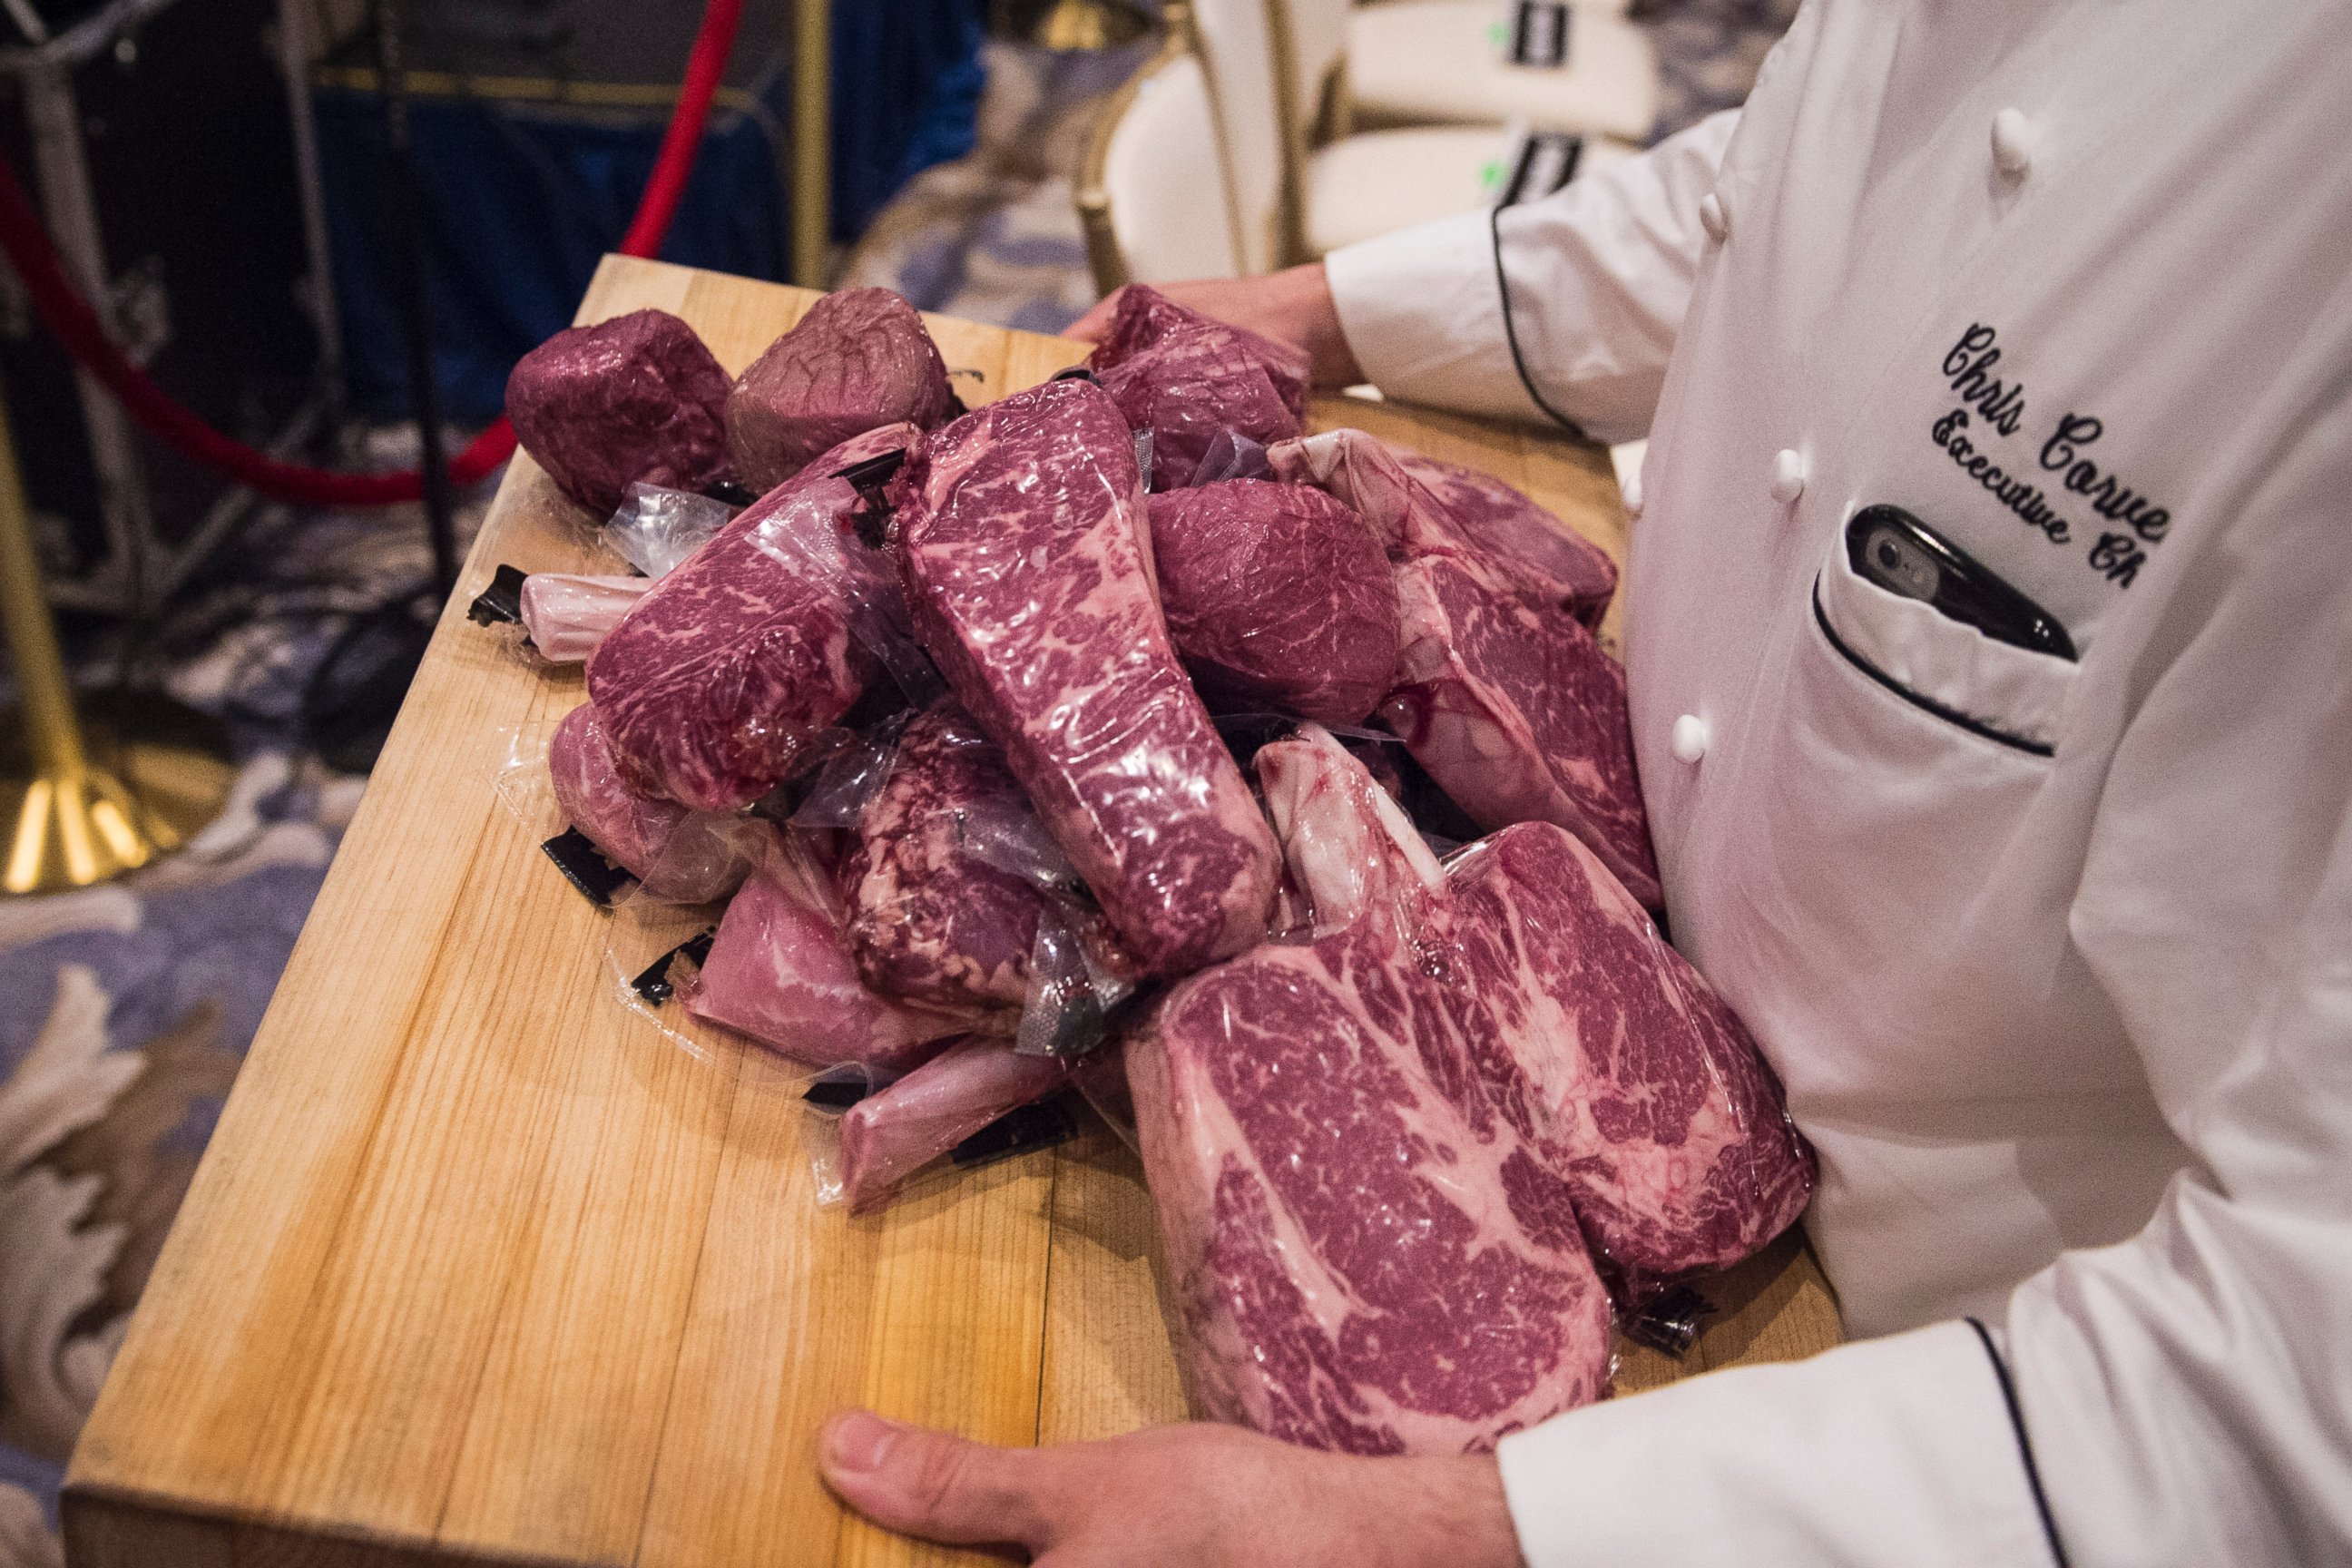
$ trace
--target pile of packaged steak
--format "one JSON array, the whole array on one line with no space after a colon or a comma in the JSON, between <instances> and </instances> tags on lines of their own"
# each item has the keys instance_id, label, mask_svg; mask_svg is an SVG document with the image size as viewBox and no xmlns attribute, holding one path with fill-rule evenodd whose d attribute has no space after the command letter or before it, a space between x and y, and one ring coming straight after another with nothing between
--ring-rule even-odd
<instances>
[{"instance_id":1,"label":"pile of packaged steak","mask_svg":"<svg viewBox=\"0 0 2352 1568\"><path fill-rule=\"evenodd\" d=\"M725 906L645 993L804 1065L836 1123L842 1194L863 1209L952 1153L1023 1143L1022 1119L1085 1093L1140 1145L1197 1408L1289 1439L1365 1453L1469 1450L1609 1391L1612 1318L1654 1337L1691 1331L1690 1278L1748 1257L1800 1215L1812 1163L1742 1024L1655 929L1661 890L1631 754L1623 674L1592 634L1616 584L1612 562L1508 486L1348 430L1304 434L1307 364L1297 352L1133 287L1086 366L968 413L917 313L882 289L829 296L732 383L686 323L654 310L560 334L517 368L508 397L524 447L641 575L502 578L478 611L518 615L541 658L584 662L588 699L554 732L547 765L570 832L550 848L586 892Z\"/></svg>"}]
</instances>

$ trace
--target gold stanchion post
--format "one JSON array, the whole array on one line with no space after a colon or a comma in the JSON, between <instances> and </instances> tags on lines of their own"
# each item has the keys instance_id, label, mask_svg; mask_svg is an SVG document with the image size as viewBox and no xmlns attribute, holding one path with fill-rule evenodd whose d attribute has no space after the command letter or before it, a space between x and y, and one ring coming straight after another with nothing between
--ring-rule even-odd
<instances>
[{"instance_id":1,"label":"gold stanchion post","mask_svg":"<svg viewBox=\"0 0 2352 1568\"><path fill-rule=\"evenodd\" d=\"M124 741L101 729L87 746L43 585L4 399L0 401L0 610L18 694L10 754L0 754L0 823L11 826L0 865L0 889L12 895L89 886L142 865L176 846L216 811L234 774L226 763L192 745Z\"/></svg>"},{"instance_id":2,"label":"gold stanchion post","mask_svg":"<svg viewBox=\"0 0 2352 1568\"><path fill-rule=\"evenodd\" d=\"M829 286L828 248L830 234L830 0L793 0L795 20L793 126L793 186L792 193L793 247L792 262L793 280L801 287L822 289Z\"/></svg>"}]
</instances>

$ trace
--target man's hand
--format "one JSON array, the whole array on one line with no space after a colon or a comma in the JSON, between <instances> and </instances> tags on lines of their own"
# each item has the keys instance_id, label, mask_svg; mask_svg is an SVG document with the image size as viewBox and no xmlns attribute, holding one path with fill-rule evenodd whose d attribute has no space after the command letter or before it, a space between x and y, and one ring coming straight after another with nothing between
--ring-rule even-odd
<instances>
[{"instance_id":1,"label":"man's hand","mask_svg":"<svg viewBox=\"0 0 2352 1568\"><path fill-rule=\"evenodd\" d=\"M883 1527L943 1543L1023 1546L1040 1568L1514 1568L1521 1560L1493 1458L1366 1458L1307 1450L1234 1427L1198 1424L1156 1428L1105 1441L1037 1448L996 1448L856 1412L836 1415L826 1425L821 1447L823 1476L842 1500Z\"/></svg>"},{"instance_id":2,"label":"man's hand","mask_svg":"<svg viewBox=\"0 0 2352 1568\"><path fill-rule=\"evenodd\" d=\"M1292 343L1310 354L1316 385L1332 387L1360 384L1365 376L1343 334L1323 265L1316 263L1246 279L1197 280L1153 285L1168 297L1211 318ZM1120 295L1116 291L1067 329L1065 335L1097 342L1108 330Z\"/></svg>"}]
</instances>

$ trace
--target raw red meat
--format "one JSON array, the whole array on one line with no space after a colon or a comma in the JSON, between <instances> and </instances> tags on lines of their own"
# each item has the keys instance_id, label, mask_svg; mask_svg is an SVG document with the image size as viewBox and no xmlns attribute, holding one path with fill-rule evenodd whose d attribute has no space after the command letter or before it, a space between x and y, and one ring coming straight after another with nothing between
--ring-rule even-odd
<instances>
[{"instance_id":1,"label":"raw red meat","mask_svg":"<svg viewBox=\"0 0 2352 1568\"><path fill-rule=\"evenodd\" d=\"M1125 288L1112 324L1087 361L1133 430L1151 432L1152 488L1165 491L1187 485L1217 434L1223 429L1268 445L1298 434L1304 416L1310 363L1304 353L1288 344L1213 321L1140 284Z\"/></svg>"},{"instance_id":2,"label":"raw red meat","mask_svg":"<svg viewBox=\"0 0 2352 1568\"><path fill-rule=\"evenodd\" d=\"M907 1176L1004 1115L1052 1094L1069 1081L1066 1065L1055 1058L1019 1054L1002 1040L975 1039L953 1045L902 1079L856 1104L843 1116L838 1131L844 1195L853 1212L868 1209L883 1199Z\"/></svg>"},{"instance_id":3,"label":"raw red meat","mask_svg":"<svg viewBox=\"0 0 2352 1568\"><path fill-rule=\"evenodd\" d=\"M741 480L759 490L782 483L827 448L880 426L909 423L929 430L961 411L940 355L917 312L902 297L884 288L863 288L829 294L816 301L796 325L775 341L737 380L724 405L726 451Z\"/></svg>"},{"instance_id":4,"label":"raw red meat","mask_svg":"<svg viewBox=\"0 0 2352 1568\"><path fill-rule=\"evenodd\" d=\"M1234 706L1265 706L1329 723L1354 723L1364 718L1390 689L1399 646L1397 600L1387 561L1363 521L1318 489L1252 479L1235 479L1150 495L1149 508L1162 606L1174 647L1204 697Z\"/></svg>"},{"instance_id":5,"label":"raw red meat","mask_svg":"<svg viewBox=\"0 0 2352 1568\"><path fill-rule=\"evenodd\" d=\"M861 984L842 934L843 914L829 875L789 838L764 860L730 901L698 976L682 993L687 1009L698 1018L743 1033L801 1063L820 1069L850 1065L903 1073L938 1052L946 1039L971 1029L972 1017L926 1009L879 996Z\"/></svg>"},{"instance_id":6,"label":"raw red meat","mask_svg":"<svg viewBox=\"0 0 2352 1568\"><path fill-rule=\"evenodd\" d=\"M1395 570L1403 637L1394 690L1381 714L1439 786L1485 830L1528 821L1555 822L1585 841L1643 905L1661 908L1663 896L1633 755L1623 672L1579 621L1548 603L1512 593L1489 567L1455 556L1431 554Z\"/></svg>"},{"instance_id":7,"label":"raw red meat","mask_svg":"<svg viewBox=\"0 0 2352 1568\"><path fill-rule=\"evenodd\" d=\"M1041 854L1061 860L996 745L953 698L943 698L910 721L898 741L887 779L860 811L855 843L844 860L841 879L849 907L848 936L861 975L877 991L942 1005L1019 1008L1028 993L1032 953L1042 917L1078 925L1107 964L1116 963L1097 918L1052 898L1041 884Z\"/></svg>"},{"instance_id":8,"label":"raw red meat","mask_svg":"<svg viewBox=\"0 0 2352 1568\"><path fill-rule=\"evenodd\" d=\"M1126 1047L1139 1130L1180 1316L1188 1383L1202 1413L1311 1446L1364 1453L1445 1453L1487 1449L1505 1435L1602 1395L1609 1381L1609 1309L1567 1194L1486 1102L1440 964L1446 911L1430 889L1437 870L1417 840L1373 804L1379 790L1338 744L1322 735L1306 742L1319 753L1288 759L1288 830L1371 848L1335 889L1315 867L1343 868L1311 854L1303 864L1318 909L1360 906L1357 920L1307 945L1265 944L1179 984Z\"/></svg>"},{"instance_id":9,"label":"raw red meat","mask_svg":"<svg viewBox=\"0 0 2352 1568\"><path fill-rule=\"evenodd\" d=\"M646 577L534 573L525 576L520 595L520 618L534 647L551 664L581 663L654 584Z\"/></svg>"},{"instance_id":10,"label":"raw red meat","mask_svg":"<svg viewBox=\"0 0 2352 1568\"><path fill-rule=\"evenodd\" d=\"M658 310L641 310L596 325L563 330L522 357L510 374L506 389L506 408L520 442L567 496L602 518L615 510L633 480L693 491L728 477L724 416L730 387L725 372L687 322Z\"/></svg>"},{"instance_id":11,"label":"raw red meat","mask_svg":"<svg viewBox=\"0 0 2352 1568\"><path fill-rule=\"evenodd\" d=\"M1354 510L1372 527L1395 563L1433 555L1468 555L1494 563L1513 588L1568 610L1589 626L1597 626L1617 585L1617 571L1610 556L1514 489L1491 477L1394 447L1362 431L1346 428L1278 444L1266 456L1276 479L1321 488Z\"/></svg>"},{"instance_id":12,"label":"raw red meat","mask_svg":"<svg viewBox=\"0 0 2352 1568\"><path fill-rule=\"evenodd\" d=\"M621 773L634 789L705 810L730 811L755 800L789 773L881 672L860 630L879 616L877 602L898 590L886 557L860 544L848 521L862 502L850 483L829 476L858 461L907 447L918 434L909 425L871 430L834 448L796 479L772 490L657 583L600 645L587 665L588 691L600 709Z\"/></svg>"},{"instance_id":13,"label":"raw red meat","mask_svg":"<svg viewBox=\"0 0 2352 1568\"><path fill-rule=\"evenodd\" d=\"M1106 392L1081 380L1063 380L1014 395L952 424L926 440L902 473L897 527L916 633L966 707L999 743L1048 830L1098 900L1109 925L1150 974L1182 974L1258 941L1274 894L1277 855L1261 814L1171 648L1155 593L1144 497L1128 428Z\"/></svg>"},{"instance_id":14,"label":"raw red meat","mask_svg":"<svg viewBox=\"0 0 2352 1568\"><path fill-rule=\"evenodd\" d=\"M1480 1077L1503 1116L1570 1192L1587 1238L1625 1295L1638 1298L1654 1279L1727 1266L1751 1255L1798 1218L1812 1190L1812 1156L1787 1117L1780 1089L1741 1023L1598 861L1577 839L1545 823L1511 827L1459 852L1446 865L1465 1037L1476 1047Z\"/></svg>"},{"instance_id":15,"label":"raw red meat","mask_svg":"<svg viewBox=\"0 0 2352 1568\"><path fill-rule=\"evenodd\" d=\"M760 859L773 830L761 821L691 811L672 802L645 799L627 789L615 771L594 705L583 703L565 717L551 740L548 762L552 789L563 816L612 859L630 871L648 895L675 902L698 903L723 898L741 883Z\"/></svg>"}]
</instances>

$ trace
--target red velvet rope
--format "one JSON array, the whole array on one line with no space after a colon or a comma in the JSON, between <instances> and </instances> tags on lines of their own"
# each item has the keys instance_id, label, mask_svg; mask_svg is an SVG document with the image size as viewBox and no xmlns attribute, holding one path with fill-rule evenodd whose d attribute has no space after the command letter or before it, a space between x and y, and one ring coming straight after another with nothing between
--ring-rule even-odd
<instances>
[{"instance_id":1,"label":"red velvet rope","mask_svg":"<svg viewBox=\"0 0 2352 1568\"><path fill-rule=\"evenodd\" d=\"M356 507L394 504L419 500L422 483L416 470L358 476L279 461L213 428L176 401L110 341L93 310L77 290L25 192L4 160L0 162L0 246L22 280L36 312L71 358L113 395L140 426L190 461L272 499L300 505ZM709 110L738 29L744 0L709 0L656 164L619 250L629 256L651 257L657 251L690 174ZM512 454L517 440L503 416L451 459L452 477L461 487L481 479Z\"/></svg>"}]
</instances>

